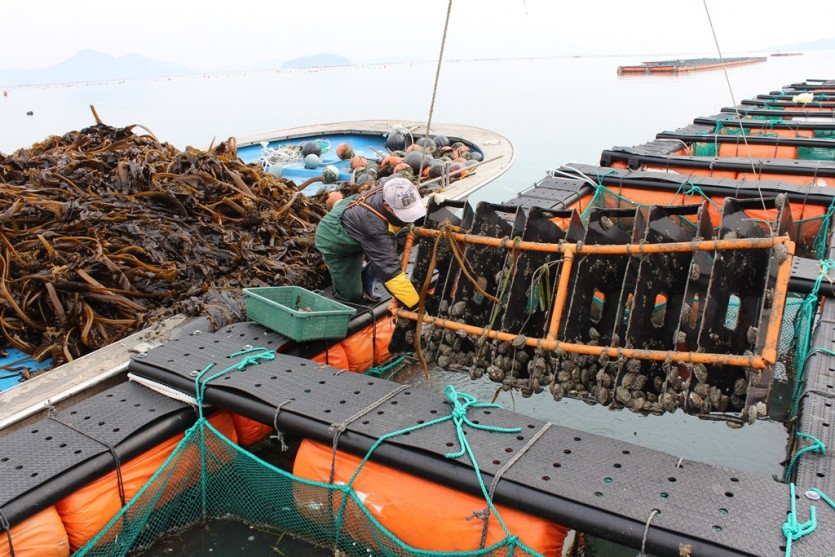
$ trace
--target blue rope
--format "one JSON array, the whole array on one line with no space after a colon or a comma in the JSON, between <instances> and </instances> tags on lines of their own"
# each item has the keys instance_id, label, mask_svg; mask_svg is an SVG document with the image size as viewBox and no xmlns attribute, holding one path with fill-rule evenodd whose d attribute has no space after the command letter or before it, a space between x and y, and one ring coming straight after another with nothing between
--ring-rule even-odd
<instances>
[{"instance_id":1,"label":"blue rope","mask_svg":"<svg viewBox=\"0 0 835 557\"><path fill-rule=\"evenodd\" d=\"M382 443L391 438L450 420L455 424L460 450L445 454L446 458L458 458L466 454L469 458L479 482L482 494L490 510L496 518L505 533L508 550L508 556L512 557L516 546L522 547L531 554L538 555L535 551L529 548L515 535L511 534L492 502L475 457L467 440L463 427L467 426L485 431L504 433L519 433L521 428L505 428L474 423L468 418L467 414L470 409L485 408L502 408L500 404L488 403L479 403L476 398L469 394L457 392L452 385L447 385L444 394L453 407L450 415L383 435L372 445L346 485L353 488L353 483L372 454ZM348 498L343 498L342 506L343 508ZM342 515L342 507L338 514Z\"/></svg>"},{"instance_id":2,"label":"blue rope","mask_svg":"<svg viewBox=\"0 0 835 557\"><path fill-rule=\"evenodd\" d=\"M275 360L275 351L262 348L250 348L232 354L227 358L233 358L239 356L244 356L240 361L215 374L201 383L202 377L215 366L214 362L208 365L195 377L195 396L197 401L198 415L198 420L194 427L199 426L201 463L201 515L204 520L207 515L207 498L208 482L205 434L203 410L203 400L207 384L216 378L234 370L242 370L251 365L256 365L262 360ZM252 353L257 351L262 351L256 355Z\"/></svg>"},{"instance_id":3,"label":"blue rope","mask_svg":"<svg viewBox=\"0 0 835 557\"><path fill-rule=\"evenodd\" d=\"M835 509L835 502L825 495L822 491L817 488L812 487L814 488L810 488L810 491L812 491L818 494L821 498L824 501L828 504L834 509Z\"/></svg>"},{"instance_id":4,"label":"blue rope","mask_svg":"<svg viewBox=\"0 0 835 557\"><path fill-rule=\"evenodd\" d=\"M791 510L788 515L787 520L782 527L783 534L787 539L785 556L790 557L792 542L797 540L804 536L813 532L816 528L816 508L814 505L810 506L810 519L803 523L798 523L796 515L795 492L795 486L792 482L790 485Z\"/></svg>"},{"instance_id":5,"label":"blue rope","mask_svg":"<svg viewBox=\"0 0 835 557\"><path fill-rule=\"evenodd\" d=\"M786 470L784 477L784 481L788 481L794 466L799 457L804 453L809 452L818 452L821 454L825 454L826 448L823 442L816 438L815 436L798 431L795 436L799 438L804 438L812 440L812 444L797 451L792 458Z\"/></svg>"}]
</instances>

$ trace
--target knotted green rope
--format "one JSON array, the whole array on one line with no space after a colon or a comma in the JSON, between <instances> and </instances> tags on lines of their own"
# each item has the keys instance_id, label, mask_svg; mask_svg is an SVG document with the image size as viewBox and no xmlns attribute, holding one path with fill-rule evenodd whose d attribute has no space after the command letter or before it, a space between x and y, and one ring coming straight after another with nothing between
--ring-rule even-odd
<instances>
[{"instance_id":1,"label":"knotted green rope","mask_svg":"<svg viewBox=\"0 0 835 557\"><path fill-rule=\"evenodd\" d=\"M231 371L242 370L249 366L258 364L262 360L275 360L275 351L262 348L249 348L232 354L227 358L234 358L240 356L244 356L241 360L201 382L202 377L216 365L211 363L195 376L195 395L198 411L198 420L192 428L199 427L200 439L201 469L201 516L205 520L207 513L207 490L208 478L206 462L206 450L205 429L203 425L205 421L203 414L203 400L207 384L213 380ZM257 354L252 353L262 351Z\"/></svg>"},{"instance_id":2,"label":"knotted green rope","mask_svg":"<svg viewBox=\"0 0 835 557\"><path fill-rule=\"evenodd\" d=\"M452 459L467 455L471 463L479 483L482 494L490 510L495 516L506 535L505 543L508 547L508 557L512 557L517 546L534 555L540 555L520 541L518 536L511 534L492 502L475 457L470 446L464 431L464 426L485 431L500 433L519 433L521 428L506 428L475 423L468 418L468 410L482 408L501 408L501 405L492 403L479 403L476 398L469 394L457 392L452 385L447 385L444 392L447 400L452 406L452 410L449 415L421 424L385 434L378 439L367 452L350 479L345 485L351 487L365 464L377 448L385 441L397 436L452 420L455 425L460 448L458 451L447 453L444 457ZM342 516L348 498L343 498L338 515L337 524Z\"/></svg>"},{"instance_id":3,"label":"knotted green rope","mask_svg":"<svg viewBox=\"0 0 835 557\"><path fill-rule=\"evenodd\" d=\"M722 210L718 203L711 198L698 186L689 180L684 180L674 194L673 198L680 194L684 196L699 196L711 203L717 210ZM685 191L685 186L689 186Z\"/></svg>"},{"instance_id":4,"label":"knotted green rope","mask_svg":"<svg viewBox=\"0 0 835 557\"><path fill-rule=\"evenodd\" d=\"M810 452L818 452L821 454L825 454L826 448L823 442L816 438L815 436L801 432L797 432L795 437L808 439L812 440L812 444L797 451L792 458L786 470L784 477L784 481L788 481L793 468L797 460L803 453Z\"/></svg>"},{"instance_id":5,"label":"knotted green rope","mask_svg":"<svg viewBox=\"0 0 835 557\"><path fill-rule=\"evenodd\" d=\"M791 557L791 543L812 532L816 529L816 509L814 505L810 506L810 519L802 524L798 522L796 516L795 491L795 486L792 482L790 485L791 510L788 515L787 520L782 527L783 534L787 539L785 557Z\"/></svg>"}]
</instances>

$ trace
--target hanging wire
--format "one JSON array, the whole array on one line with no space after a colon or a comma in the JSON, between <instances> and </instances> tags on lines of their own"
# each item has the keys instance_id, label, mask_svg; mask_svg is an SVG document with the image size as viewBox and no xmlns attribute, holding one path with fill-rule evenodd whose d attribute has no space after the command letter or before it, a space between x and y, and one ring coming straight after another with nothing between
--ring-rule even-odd
<instances>
[{"instance_id":1,"label":"hanging wire","mask_svg":"<svg viewBox=\"0 0 835 557\"><path fill-rule=\"evenodd\" d=\"M707 0L702 0L710 26L712 34L722 66L723 72L729 91L739 126L743 133L741 134L748 154L757 189L759 193L761 201L763 202L763 210L767 210L765 204L763 195L760 186L760 176L757 171L747 138L747 134L745 133L742 121L742 116L739 112L723 56L707 4ZM771 230L772 234L775 231Z\"/></svg>"}]
</instances>

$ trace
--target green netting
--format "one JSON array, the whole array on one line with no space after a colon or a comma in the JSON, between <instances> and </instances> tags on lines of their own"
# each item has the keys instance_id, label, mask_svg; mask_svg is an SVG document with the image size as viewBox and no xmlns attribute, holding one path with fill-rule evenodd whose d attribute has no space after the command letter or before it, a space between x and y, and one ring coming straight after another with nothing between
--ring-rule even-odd
<instances>
[{"instance_id":1,"label":"green netting","mask_svg":"<svg viewBox=\"0 0 835 557\"><path fill-rule=\"evenodd\" d=\"M519 428L502 429L476 424L466 418L468 408L497 407L499 405L478 403L469 395L458 393L449 385L446 393L452 407L451 415L381 437L372 447L347 484L325 484L297 477L260 459L223 436L202 415L161 468L132 500L108 524L97 536L76 553L75 557L116 557L147 548L165 534L184 529L209 519L237 520L259 528L277 529L315 545L328 548L347 556L451 556L460 557L539 556L508 530L489 498L487 490L475 466L486 504L487 529L501 528L505 536L502 541L490 546L467 551L443 552L410 547L385 528L363 504L362 497L351 487L359 472L377 446L391 437L450 420L456 424L461 451L447 456L453 459L466 454L474 464L475 459L461 427L466 426L502 433L519 433ZM245 356L240 362L200 383L204 370L197 379L198 407L202 401L202 391L209 381L231 370L257 364L259 360L275 358L274 352L261 348L255 348L231 356Z\"/></svg>"},{"instance_id":2,"label":"green netting","mask_svg":"<svg viewBox=\"0 0 835 557\"><path fill-rule=\"evenodd\" d=\"M816 129L814 132L814 138L835 138L835 130Z\"/></svg>"},{"instance_id":3,"label":"green netting","mask_svg":"<svg viewBox=\"0 0 835 557\"><path fill-rule=\"evenodd\" d=\"M716 156L717 152L717 143L695 143L693 146L693 156Z\"/></svg>"},{"instance_id":4,"label":"green netting","mask_svg":"<svg viewBox=\"0 0 835 557\"><path fill-rule=\"evenodd\" d=\"M834 148L816 147L798 147L798 159L807 160L835 161L835 145Z\"/></svg>"}]
</instances>

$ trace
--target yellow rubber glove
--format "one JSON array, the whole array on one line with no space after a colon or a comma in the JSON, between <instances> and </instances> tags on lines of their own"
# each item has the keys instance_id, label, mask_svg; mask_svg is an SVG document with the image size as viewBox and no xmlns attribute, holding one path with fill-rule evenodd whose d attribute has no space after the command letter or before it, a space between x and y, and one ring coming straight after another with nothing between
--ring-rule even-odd
<instances>
[{"instance_id":1,"label":"yellow rubber glove","mask_svg":"<svg viewBox=\"0 0 835 557\"><path fill-rule=\"evenodd\" d=\"M402 273L384 283L385 287L404 305L409 308L414 308L419 303L419 295L405 273Z\"/></svg>"}]
</instances>

